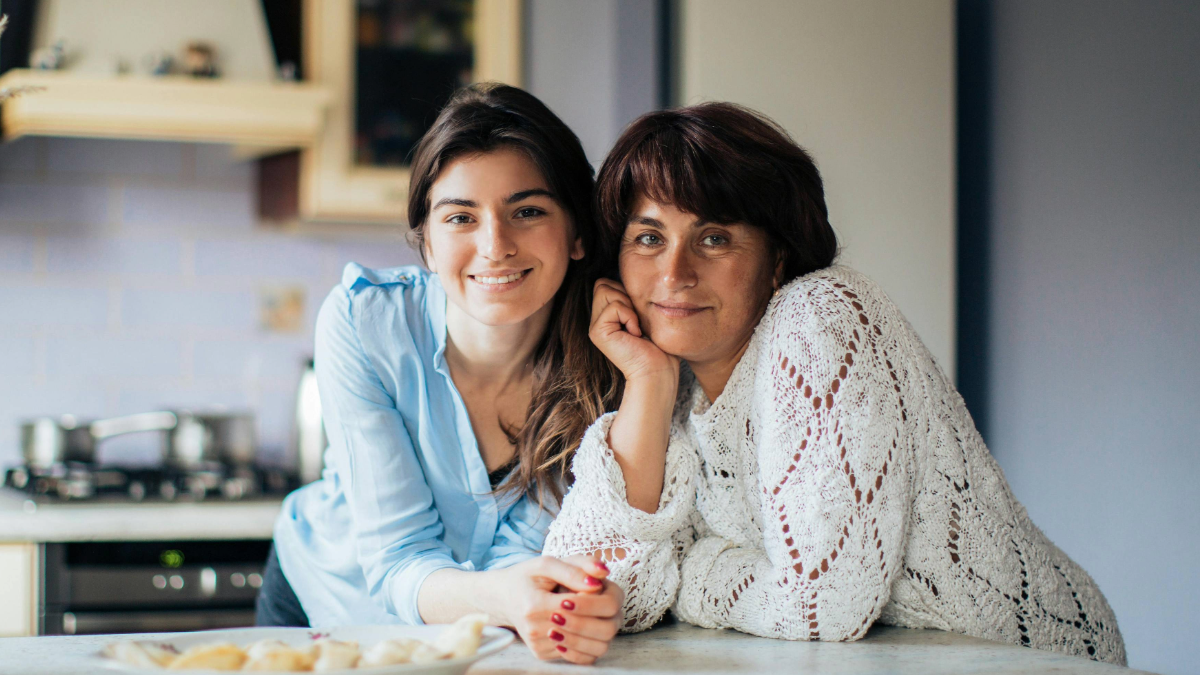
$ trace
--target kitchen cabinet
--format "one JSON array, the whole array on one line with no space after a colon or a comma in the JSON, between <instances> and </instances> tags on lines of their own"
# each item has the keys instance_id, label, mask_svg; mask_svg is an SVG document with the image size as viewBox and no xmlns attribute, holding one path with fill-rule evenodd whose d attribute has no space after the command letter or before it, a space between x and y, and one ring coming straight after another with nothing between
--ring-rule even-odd
<instances>
[{"instance_id":1,"label":"kitchen cabinet","mask_svg":"<svg viewBox=\"0 0 1200 675\"><path fill-rule=\"evenodd\" d=\"M41 587L38 572L37 546L32 543L0 543L0 609L0 637L28 636L37 634L38 589Z\"/></svg>"},{"instance_id":2,"label":"kitchen cabinet","mask_svg":"<svg viewBox=\"0 0 1200 675\"><path fill-rule=\"evenodd\" d=\"M299 217L309 220L404 223L409 179L408 158L415 143L432 122L438 108L457 87L476 81L497 81L520 86L522 61L521 0L427 0L423 2L391 2L387 0L305 0L303 22L305 76L314 85L330 89L334 99L317 142L301 152L299 163Z\"/></svg>"}]
</instances>

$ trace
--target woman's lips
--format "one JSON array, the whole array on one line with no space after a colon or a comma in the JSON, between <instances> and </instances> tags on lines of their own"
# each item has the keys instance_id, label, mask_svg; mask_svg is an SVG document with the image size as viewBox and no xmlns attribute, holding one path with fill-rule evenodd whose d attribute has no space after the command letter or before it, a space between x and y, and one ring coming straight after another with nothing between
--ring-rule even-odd
<instances>
[{"instance_id":1,"label":"woman's lips","mask_svg":"<svg viewBox=\"0 0 1200 675\"><path fill-rule=\"evenodd\" d=\"M688 318L707 310L707 307L686 303L658 303L652 302L651 305L655 310L667 317L674 318Z\"/></svg>"},{"instance_id":2,"label":"woman's lips","mask_svg":"<svg viewBox=\"0 0 1200 675\"><path fill-rule=\"evenodd\" d=\"M520 270L509 269L490 271L468 275L469 279L475 287L488 292L501 292L513 289L520 285L527 279L532 268Z\"/></svg>"}]
</instances>

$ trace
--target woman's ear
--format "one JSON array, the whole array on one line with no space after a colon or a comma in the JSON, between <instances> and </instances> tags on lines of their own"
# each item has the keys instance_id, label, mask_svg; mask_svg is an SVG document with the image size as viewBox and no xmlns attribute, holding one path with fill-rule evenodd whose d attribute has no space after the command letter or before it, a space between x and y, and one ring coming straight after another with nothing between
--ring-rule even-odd
<instances>
[{"instance_id":1,"label":"woman's ear","mask_svg":"<svg viewBox=\"0 0 1200 675\"><path fill-rule=\"evenodd\" d=\"M784 275L786 256L784 253L776 253L776 263L773 278L773 287L776 292L782 287Z\"/></svg>"},{"instance_id":2,"label":"woman's ear","mask_svg":"<svg viewBox=\"0 0 1200 675\"><path fill-rule=\"evenodd\" d=\"M570 258L577 261L582 259L585 255L585 251L580 237L576 237L571 247Z\"/></svg>"},{"instance_id":3,"label":"woman's ear","mask_svg":"<svg viewBox=\"0 0 1200 675\"><path fill-rule=\"evenodd\" d=\"M437 273L435 258L434 257L430 246L428 236L423 241L422 246L424 255L423 255L426 266L431 273Z\"/></svg>"}]
</instances>

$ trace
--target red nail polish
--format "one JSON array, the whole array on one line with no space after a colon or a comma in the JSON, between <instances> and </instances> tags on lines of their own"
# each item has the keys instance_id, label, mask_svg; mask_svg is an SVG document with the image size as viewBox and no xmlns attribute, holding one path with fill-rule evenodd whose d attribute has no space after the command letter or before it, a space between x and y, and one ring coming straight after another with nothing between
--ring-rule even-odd
<instances>
[{"instance_id":1,"label":"red nail polish","mask_svg":"<svg viewBox=\"0 0 1200 675\"><path fill-rule=\"evenodd\" d=\"M558 632L552 630L549 634L550 639L561 642L564 638L564 635Z\"/></svg>"},{"instance_id":2,"label":"red nail polish","mask_svg":"<svg viewBox=\"0 0 1200 675\"><path fill-rule=\"evenodd\" d=\"M595 566L607 572L609 571L609 569L603 562L597 561L596 560L595 565Z\"/></svg>"},{"instance_id":3,"label":"red nail polish","mask_svg":"<svg viewBox=\"0 0 1200 675\"><path fill-rule=\"evenodd\" d=\"M575 607L575 603L570 600L563 600L561 605L564 610L573 610Z\"/></svg>"},{"instance_id":4,"label":"red nail polish","mask_svg":"<svg viewBox=\"0 0 1200 675\"><path fill-rule=\"evenodd\" d=\"M591 586L598 586L603 585L601 581L593 577L588 576L585 580L585 584Z\"/></svg>"},{"instance_id":5,"label":"red nail polish","mask_svg":"<svg viewBox=\"0 0 1200 675\"><path fill-rule=\"evenodd\" d=\"M559 614L555 613L551 615L551 621L556 624L562 626L560 625L565 625L565 618Z\"/></svg>"},{"instance_id":6,"label":"red nail polish","mask_svg":"<svg viewBox=\"0 0 1200 675\"><path fill-rule=\"evenodd\" d=\"M566 647L562 645L556 645L555 647L559 652L564 653L568 650L567 649Z\"/></svg>"}]
</instances>

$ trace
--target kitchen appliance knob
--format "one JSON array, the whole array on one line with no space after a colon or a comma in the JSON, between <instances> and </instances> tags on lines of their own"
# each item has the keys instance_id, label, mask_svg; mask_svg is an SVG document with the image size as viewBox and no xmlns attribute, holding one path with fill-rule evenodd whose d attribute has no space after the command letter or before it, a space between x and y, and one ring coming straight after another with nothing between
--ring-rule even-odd
<instances>
[{"instance_id":1,"label":"kitchen appliance knob","mask_svg":"<svg viewBox=\"0 0 1200 675\"><path fill-rule=\"evenodd\" d=\"M210 567L201 569L199 579L201 592L205 597L210 597L216 594L218 580L216 571Z\"/></svg>"},{"instance_id":2,"label":"kitchen appliance knob","mask_svg":"<svg viewBox=\"0 0 1200 675\"><path fill-rule=\"evenodd\" d=\"M146 488L144 482L137 480L135 480L130 482L128 489L128 496L134 501L142 501L146 494Z\"/></svg>"},{"instance_id":3,"label":"kitchen appliance knob","mask_svg":"<svg viewBox=\"0 0 1200 675\"><path fill-rule=\"evenodd\" d=\"M236 571L235 573L231 574L230 579L231 584L236 588L241 588L245 586L246 582L245 575Z\"/></svg>"},{"instance_id":4,"label":"kitchen appliance knob","mask_svg":"<svg viewBox=\"0 0 1200 675\"><path fill-rule=\"evenodd\" d=\"M169 579L169 583L172 588L177 590L181 590L184 586L185 582L182 576L178 575L171 575Z\"/></svg>"},{"instance_id":5,"label":"kitchen appliance knob","mask_svg":"<svg viewBox=\"0 0 1200 675\"><path fill-rule=\"evenodd\" d=\"M250 586L256 589L261 587L263 580L261 575L257 573L252 573L246 578Z\"/></svg>"},{"instance_id":6,"label":"kitchen appliance knob","mask_svg":"<svg viewBox=\"0 0 1200 675\"><path fill-rule=\"evenodd\" d=\"M177 489L173 482L165 481L160 484L160 496L165 500L170 501L174 500L177 495Z\"/></svg>"},{"instance_id":7,"label":"kitchen appliance knob","mask_svg":"<svg viewBox=\"0 0 1200 675\"><path fill-rule=\"evenodd\" d=\"M167 584L167 580L165 576L160 574L155 574L152 579L152 583L156 589L162 590L166 588Z\"/></svg>"}]
</instances>

